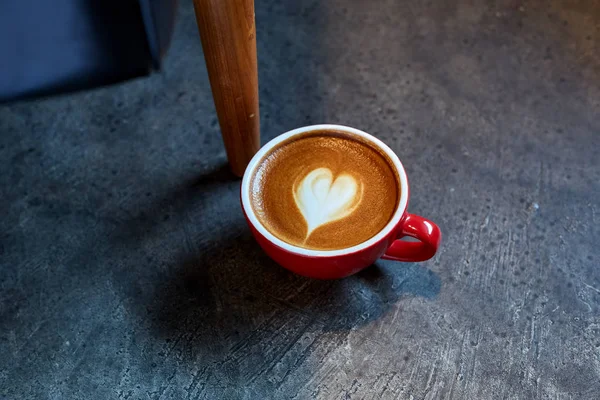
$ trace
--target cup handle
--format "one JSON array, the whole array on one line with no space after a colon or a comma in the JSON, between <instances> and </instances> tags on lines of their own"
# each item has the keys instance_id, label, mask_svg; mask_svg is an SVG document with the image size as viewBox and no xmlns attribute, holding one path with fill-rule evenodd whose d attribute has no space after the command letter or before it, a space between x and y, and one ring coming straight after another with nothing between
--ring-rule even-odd
<instances>
[{"instance_id":1,"label":"cup handle","mask_svg":"<svg viewBox=\"0 0 600 400\"><path fill-rule=\"evenodd\" d=\"M382 259L407 262L415 262L428 260L434 256L439 246L441 239L441 232L438 226L431 221L423 217L412 214L407 214L397 240L395 240L382 256ZM420 242L411 242L400 240L404 236L409 236L418 239Z\"/></svg>"}]
</instances>

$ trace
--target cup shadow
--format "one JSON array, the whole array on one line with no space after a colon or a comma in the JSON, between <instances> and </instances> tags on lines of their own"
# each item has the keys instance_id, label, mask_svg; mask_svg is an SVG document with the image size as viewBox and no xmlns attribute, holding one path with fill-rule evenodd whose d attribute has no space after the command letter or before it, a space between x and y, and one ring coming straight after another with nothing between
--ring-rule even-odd
<instances>
[{"instance_id":1,"label":"cup shadow","mask_svg":"<svg viewBox=\"0 0 600 400\"><path fill-rule=\"evenodd\" d=\"M437 273L414 264L403 264L381 261L353 276L341 280L329 281L314 280L296 275L280 267L263 253L246 228L244 233L207 247L195 254L183 254L169 277L156 287L149 304L140 312L144 315L151 314L150 328L152 334L167 341L174 341L181 352L196 353L193 349L202 348L200 352L211 351L215 356L230 351L241 341L249 347L265 339L264 331L284 329L292 332L302 324L302 331L323 332L349 331L379 319L404 297L436 298L442 283Z\"/></svg>"}]
</instances>

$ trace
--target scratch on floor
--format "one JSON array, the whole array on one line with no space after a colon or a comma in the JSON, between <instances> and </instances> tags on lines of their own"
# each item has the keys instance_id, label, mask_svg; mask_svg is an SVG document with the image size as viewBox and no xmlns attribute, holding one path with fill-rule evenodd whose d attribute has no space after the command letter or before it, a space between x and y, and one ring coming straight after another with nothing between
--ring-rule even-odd
<instances>
[{"instance_id":1,"label":"scratch on floor","mask_svg":"<svg viewBox=\"0 0 600 400\"><path fill-rule=\"evenodd\" d=\"M170 387L171 383L177 372L177 370L175 370L171 376L167 379L167 382L160 390L157 397L155 397L155 400L160 400L165 392Z\"/></svg>"},{"instance_id":2,"label":"scratch on floor","mask_svg":"<svg viewBox=\"0 0 600 400\"><path fill-rule=\"evenodd\" d=\"M592 312L593 310L590 304L584 300L579 296L577 296L578 300L579 300L588 307L588 312Z\"/></svg>"},{"instance_id":3,"label":"scratch on floor","mask_svg":"<svg viewBox=\"0 0 600 400\"><path fill-rule=\"evenodd\" d=\"M413 382L413 378L415 373L418 369L419 365L419 360L421 359L420 355L421 351L421 347L419 346L415 355L414 359L417 360L414 364L414 365L411 371L410 376L408 381L411 382Z\"/></svg>"},{"instance_id":4,"label":"scratch on floor","mask_svg":"<svg viewBox=\"0 0 600 400\"><path fill-rule=\"evenodd\" d=\"M194 374L189 386L185 389L188 393L187 399L191 399L192 398L192 394L194 390L198 387L200 383L200 379L204 374L208 368L208 365L198 371Z\"/></svg>"},{"instance_id":5,"label":"scratch on floor","mask_svg":"<svg viewBox=\"0 0 600 400\"><path fill-rule=\"evenodd\" d=\"M600 290L584 282L581 282L583 285L599 294L600 294Z\"/></svg>"},{"instance_id":6,"label":"scratch on floor","mask_svg":"<svg viewBox=\"0 0 600 400\"><path fill-rule=\"evenodd\" d=\"M264 328L270 325L272 321L277 317L277 313L273 313L273 314L263 321L257 326L253 330L250 334L246 336L233 346L230 348L228 356L224 359L222 363L225 363L231 360L235 360L240 352L244 351L254 340L256 336L260 334L263 329Z\"/></svg>"},{"instance_id":7,"label":"scratch on floor","mask_svg":"<svg viewBox=\"0 0 600 400\"><path fill-rule=\"evenodd\" d=\"M329 378L332 372L338 368L332 364L321 364L324 366L319 369L313 372L310 379L306 380L300 389L298 389L296 395L291 399L295 399L302 395L302 390L304 390L308 387L314 387L316 390L322 382ZM315 385L311 384L316 381ZM325 356L326 356L330 353L328 352ZM322 370L324 373L321 375Z\"/></svg>"},{"instance_id":8,"label":"scratch on floor","mask_svg":"<svg viewBox=\"0 0 600 400\"><path fill-rule=\"evenodd\" d=\"M486 227L487 227L489 223L489 219L490 215L488 212L488 215L487 215L482 223L481 225L480 223L480 230L481 230Z\"/></svg>"},{"instance_id":9,"label":"scratch on floor","mask_svg":"<svg viewBox=\"0 0 600 400\"><path fill-rule=\"evenodd\" d=\"M293 366L289 367L275 389L275 390L279 390L283 385L292 372L296 370L308 357L311 349L317 339L316 336L295 360Z\"/></svg>"},{"instance_id":10,"label":"scratch on floor","mask_svg":"<svg viewBox=\"0 0 600 400\"><path fill-rule=\"evenodd\" d=\"M433 364L433 365L429 374L428 379L425 386L424 393L424 397L427 397L428 393L430 393L433 388L433 386L435 386L437 374L437 364Z\"/></svg>"},{"instance_id":11,"label":"scratch on floor","mask_svg":"<svg viewBox=\"0 0 600 400\"><path fill-rule=\"evenodd\" d=\"M379 397L382 398L383 394L387 391L389 390L389 386L391 381L396 377L396 372L392 372L390 375L389 380L388 378L386 382L383 386L382 389L379 393Z\"/></svg>"},{"instance_id":12,"label":"scratch on floor","mask_svg":"<svg viewBox=\"0 0 600 400\"><path fill-rule=\"evenodd\" d=\"M292 348L297 344L300 339L306 332L311 325L312 321L308 321L305 326L301 329L299 331L279 353L264 367L250 375L247 382L250 383L254 382L257 378L267 373L272 371L275 367Z\"/></svg>"},{"instance_id":13,"label":"scratch on floor","mask_svg":"<svg viewBox=\"0 0 600 400\"><path fill-rule=\"evenodd\" d=\"M477 356L477 347L479 346L473 346L473 351L470 369L468 376L466 380L465 390L465 394L467 394L470 390L472 385L471 384L475 381L474 376L476 364ZM480 339L480 332L477 331L475 334L476 335L476 339L475 343L479 343Z\"/></svg>"}]
</instances>

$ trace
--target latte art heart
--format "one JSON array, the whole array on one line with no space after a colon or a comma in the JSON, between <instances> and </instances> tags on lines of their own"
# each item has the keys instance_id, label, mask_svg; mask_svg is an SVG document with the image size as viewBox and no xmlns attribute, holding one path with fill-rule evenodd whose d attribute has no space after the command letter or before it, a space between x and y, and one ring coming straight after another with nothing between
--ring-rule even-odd
<instances>
[{"instance_id":1,"label":"latte art heart","mask_svg":"<svg viewBox=\"0 0 600 400\"><path fill-rule=\"evenodd\" d=\"M359 193L359 184L354 177L348 174L339 174L334 181L332 171L327 168L317 168L304 177L301 181L294 185L294 199L297 206L306 221L308 229L306 235L307 239L313 231L320 226L340 219L345 217L352 213L361 200L362 193Z\"/></svg>"}]
</instances>

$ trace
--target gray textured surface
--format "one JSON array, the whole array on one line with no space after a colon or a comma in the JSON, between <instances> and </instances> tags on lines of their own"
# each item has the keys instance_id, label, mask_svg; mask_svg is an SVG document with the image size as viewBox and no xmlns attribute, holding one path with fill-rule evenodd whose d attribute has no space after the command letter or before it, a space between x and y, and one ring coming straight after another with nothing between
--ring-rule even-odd
<instances>
[{"instance_id":1,"label":"gray textured surface","mask_svg":"<svg viewBox=\"0 0 600 400\"><path fill-rule=\"evenodd\" d=\"M102 90L0 107L0 349L0 398L161 399L593 399L599 397L600 383L600 204L600 2L516 1L477 2L465 1L260 1L257 10L263 141L293 127L320 122L343 123L369 131L387 142L405 163L412 186L411 210L437 221L446 235L437 258L419 265L382 262L357 276L334 282L312 281L287 273L265 257L249 235L238 202L238 184L227 171L191 4L182 2L175 37L162 74Z\"/></svg>"}]
</instances>

